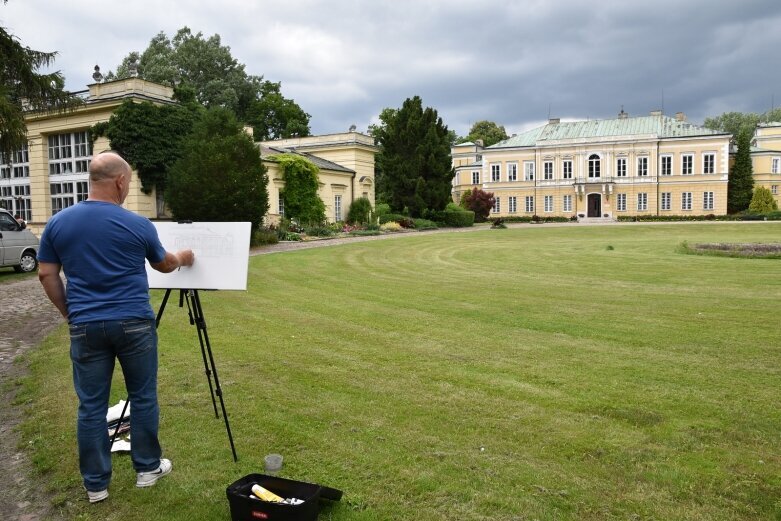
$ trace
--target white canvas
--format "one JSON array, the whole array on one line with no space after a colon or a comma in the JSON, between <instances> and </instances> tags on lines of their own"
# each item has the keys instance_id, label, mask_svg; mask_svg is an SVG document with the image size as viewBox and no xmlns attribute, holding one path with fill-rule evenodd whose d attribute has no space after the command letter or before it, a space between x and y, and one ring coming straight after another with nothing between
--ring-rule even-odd
<instances>
[{"instance_id":1,"label":"white canvas","mask_svg":"<svg viewBox=\"0 0 781 521\"><path fill-rule=\"evenodd\" d=\"M173 253L182 249L192 249L195 255L195 261L192 267L185 267L168 274L157 272L147 263L147 272L150 289L159 289L246 290L251 223L247 222L200 222L188 223L166 222L154 222L161 241L166 250Z\"/></svg>"}]
</instances>

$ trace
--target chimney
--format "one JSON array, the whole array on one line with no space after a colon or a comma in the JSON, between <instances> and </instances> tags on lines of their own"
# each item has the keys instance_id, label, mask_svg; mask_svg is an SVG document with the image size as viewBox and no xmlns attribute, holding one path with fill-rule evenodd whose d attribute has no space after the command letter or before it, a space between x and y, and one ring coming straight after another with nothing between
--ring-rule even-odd
<instances>
[{"instance_id":1,"label":"chimney","mask_svg":"<svg viewBox=\"0 0 781 521\"><path fill-rule=\"evenodd\" d=\"M549 124L559 124L560 122L560 118L549 118Z\"/></svg>"},{"instance_id":2,"label":"chimney","mask_svg":"<svg viewBox=\"0 0 781 521\"><path fill-rule=\"evenodd\" d=\"M687 118L684 112L677 112L675 115L676 122L677 121L683 122L687 121Z\"/></svg>"},{"instance_id":3,"label":"chimney","mask_svg":"<svg viewBox=\"0 0 781 521\"><path fill-rule=\"evenodd\" d=\"M660 110L653 110L648 114L651 116L662 116L663 112Z\"/></svg>"}]
</instances>

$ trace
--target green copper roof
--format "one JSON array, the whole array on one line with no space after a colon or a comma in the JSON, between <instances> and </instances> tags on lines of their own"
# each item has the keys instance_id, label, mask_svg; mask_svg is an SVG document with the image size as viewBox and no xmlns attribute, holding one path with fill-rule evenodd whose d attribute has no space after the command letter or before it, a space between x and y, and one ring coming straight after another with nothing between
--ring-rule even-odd
<instances>
[{"instance_id":1,"label":"green copper roof","mask_svg":"<svg viewBox=\"0 0 781 521\"><path fill-rule=\"evenodd\" d=\"M685 121L679 121L673 117L661 116L651 116L570 122L550 123L515 136L487 148L525 147L544 145L549 141L568 140L578 140L592 138L618 138L624 136L650 136L654 139L716 135L726 135L725 133L708 129Z\"/></svg>"}]
</instances>

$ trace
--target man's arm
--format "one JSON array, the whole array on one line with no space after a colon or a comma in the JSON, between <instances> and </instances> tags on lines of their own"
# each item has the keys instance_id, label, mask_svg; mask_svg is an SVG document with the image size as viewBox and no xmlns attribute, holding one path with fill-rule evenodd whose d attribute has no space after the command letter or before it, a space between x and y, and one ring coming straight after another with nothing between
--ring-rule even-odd
<instances>
[{"instance_id":1,"label":"man's arm","mask_svg":"<svg viewBox=\"0 0 781 521\"><path fill-rule=\"evenodd\" d=\"M46 294L50 300L57 308L63 317L67 320L67 308L64 284L60 276L61 265L56 263L39 262L38 276Z\"/></svg>"},{"instance_id":2,"label":"man's arm","mask_svg":"<svg viewBox=\"0 0 781 521\"><path fill-rule=\"evenodd\" d=\"M189 249L185 250L181 250L175 253L166 252L164 259L160 262L156 263L150 263L153 269L163 273L169 273L183 266L192 266L194 259L194 253Z\"/></svg>"}]
</instances>

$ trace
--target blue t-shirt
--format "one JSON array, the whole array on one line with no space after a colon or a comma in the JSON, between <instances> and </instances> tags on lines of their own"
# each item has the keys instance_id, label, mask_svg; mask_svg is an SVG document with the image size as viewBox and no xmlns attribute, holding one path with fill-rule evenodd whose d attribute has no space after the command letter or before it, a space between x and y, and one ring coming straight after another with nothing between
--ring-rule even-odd
<instances>
[{"instance_id":1,"label":"blue t-shirt","mask_svg":"<svg viewBox=\"0 0 781 521\"><path fill-rule=\"evenodd\" d=\"M41 237L38 259L43 262L61 264L67 281L66 296L69 323L73 324L97 321L136 318L155 318L149 301L149 291L144 258L153 263L162 262L166 252L161 243L154 225L147 219L112 203L97 201L85 201L56 213L48 222Z\"/></svg>"}]
</instances>

